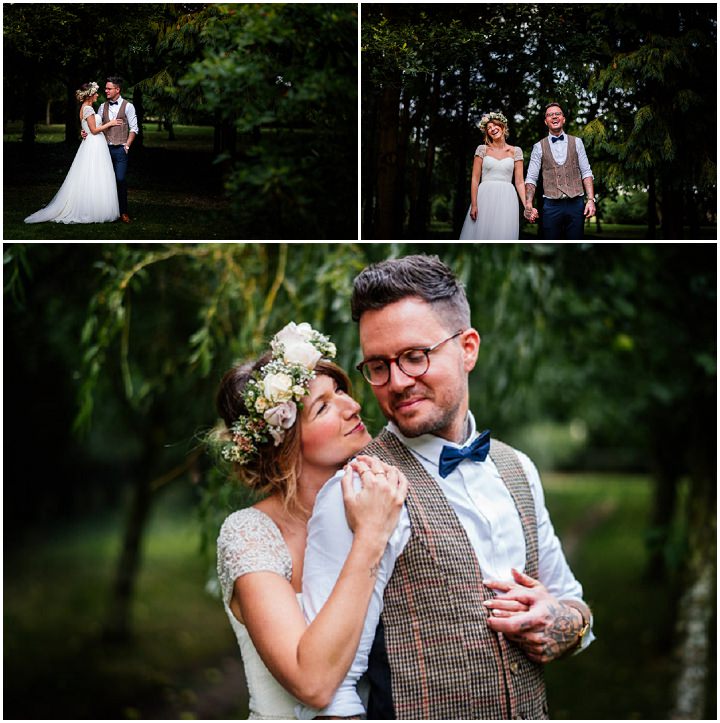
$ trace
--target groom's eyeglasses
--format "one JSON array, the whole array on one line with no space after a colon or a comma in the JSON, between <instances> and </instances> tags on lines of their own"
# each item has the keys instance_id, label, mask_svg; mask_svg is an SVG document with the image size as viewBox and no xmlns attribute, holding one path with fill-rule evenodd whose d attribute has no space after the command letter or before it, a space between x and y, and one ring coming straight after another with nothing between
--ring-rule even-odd
<instances>
[{"instance_id":1,"label":"groom's eyeglasses","mask_svg":"<svg viewBox=\"0 0 720 723\"><path fill-rule=\"evenodd\" d=\"M389 381L391 364L395 362L400 370L407 376L415 378L422 376L428 371L430 364L430 354L442 345L465 332L461 330L430 347L409 349L395 357L371 359L360 363L356 368L372 386L383 386Z\"/></svg>"},{"instance_id":2,"label":"groom's eyeglasses","mask_svg":"<svg viewBox=\"0 0 720 723\"><path fill-rule=\"evenodd\" d=\"M557 113L550 113L546 114L546 117L561 117L563 114L559 112L555 112Z\"/></svg>"}]
</instances>

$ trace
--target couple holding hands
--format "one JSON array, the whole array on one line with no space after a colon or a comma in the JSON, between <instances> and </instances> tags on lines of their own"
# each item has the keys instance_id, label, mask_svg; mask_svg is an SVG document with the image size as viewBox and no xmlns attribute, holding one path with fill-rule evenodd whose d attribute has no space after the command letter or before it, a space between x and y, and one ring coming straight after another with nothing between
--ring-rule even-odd
<instances>
[{"instance_id":1,"label":"couple holding hands","mask_svg":"<svg viewBox=\"0 0 720 723\"><path fill-rule=\"evenodd\" d=\"M508 124L506 117L501 112L484 115L479 125L485 137L485 143L477 147L473 165L471 185L471 205L460 235L460 240L513 240L519 238L519 221L516 196L511 184L515 186L527 220L534 224L539 215L533 203L538 180L542 174L543 194L543 210L542 237L547 240L582 240L585 219L594 216L596 212L592 172L582 140L564 132L565 117L562 107L555 102L545 108L544 119L549 135L534 145L529 163L527 177L523 181L523 157L521 149L507 144Z\"/></svg>"}]
</instances>

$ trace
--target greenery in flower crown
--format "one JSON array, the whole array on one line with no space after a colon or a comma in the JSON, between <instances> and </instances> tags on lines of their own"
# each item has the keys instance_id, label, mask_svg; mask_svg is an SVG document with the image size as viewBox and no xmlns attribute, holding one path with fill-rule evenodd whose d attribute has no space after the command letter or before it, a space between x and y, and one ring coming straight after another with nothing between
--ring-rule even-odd
<instances>
[{"instance_id":1,"label":"greenery in flower crown","mask_svg":"<svg viewBox=\"0 0 720 723\"><path fill-rule=\"evenodd\" d=\"M497 121L503 124L507 129L508 123L507 118L503 114L499 112L492 112L483 115L478 125L478 126L484 133L487 123L491 121Z\"/></svg>"},{"instance_id":2,"label":"greenery in flower crown","mask_svg":"<svg viewBox=\"0 0 720 723\"><path fill-rule=\"evenodd\" d=\"M84 90L79 90L76 94L79 99L89 97L93 95L98 92L99 88L98 84L94 81L89 83L87 88Z\"/></svg>"},{"instance_id":3,"label":"greenery in flower crown","mask_svg":"<svg viewBox=\"0 0 720 723\"><path fill-rule=\"evenodd\" d=\"M276 447L284 440L286 431L294 425L302 398L308 394L310 381L316 376L314 369L321 358L335 358L336 347L327 337L313 329L309 324L289 322L271 341L272 359L252 375L243 393L243 397L248 414L242 416L229 428L233 440L222 445L221 455L225 460L242 464L248 462L257 451L259 446L273 439Z\"/></svg>"}]
</instances>

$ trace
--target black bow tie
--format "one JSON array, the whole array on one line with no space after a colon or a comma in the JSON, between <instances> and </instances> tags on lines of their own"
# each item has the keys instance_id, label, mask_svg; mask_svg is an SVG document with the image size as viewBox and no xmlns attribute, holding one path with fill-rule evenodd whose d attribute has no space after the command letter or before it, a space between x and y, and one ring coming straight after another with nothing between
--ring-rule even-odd
<instances>
[{"instance_id":1,"label":"black bow tie","mask_svg":"<svg viewBox=\"0 0 720 723\"><path fill-rule=\"evenodd\" d=\"M118 102L116 101L112 101L108 104L111 106L116 105L118 105Z\"/></svg>"},{"instance_id":2,"label":"black bow tie","mask_svg":"<svg viewBox=\"0 0 720 723\"><path fill-rule=\"evenodd\" d=\"M490 447L490 431L486 430L469 445L459 449L454 447L446 446L442 447L439 463L439 473L441 477L445 478L465 459L469 459L475 461L485 461Z\"/></svg>"},{"instance_id":3,"label":"black bow tie","mask_svg":"<svg viewBox=\"0 0 720 723\"><path fill-rule=\"evenodd\" d=\"M554 143L558 141L563 141L565 137L562 133L560 136L554 137L551 138L552 143Z\"/></svg>"}]
</instances>

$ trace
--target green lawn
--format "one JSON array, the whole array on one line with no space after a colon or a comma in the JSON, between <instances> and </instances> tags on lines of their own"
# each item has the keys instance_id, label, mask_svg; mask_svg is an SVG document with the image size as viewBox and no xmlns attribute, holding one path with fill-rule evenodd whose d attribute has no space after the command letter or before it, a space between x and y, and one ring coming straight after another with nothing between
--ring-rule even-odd
<instances>
[{"instance_id":1,"label":"green lawn","mask_svg":"<svg viewBox=\"0 0 720 723\"><path fill-rule=\"evenodd\" d=\"M111 240L115 241L157 239L215 240L237 238L238 230L229 213L219 168L213 164L213 128L197 126L176 126L176 140L168 141L166 131L159 131L152 123L145 128L145 148L131 155L128 174L128 200L132 224L24 224L24 218L50 201L63 181L78 148L64 145L64 126L38 126L37 143L30 158L20 144L20 124L10 124L5 128L4 143L5 181L3 191L3 236L5 240Z\"/></svg>"},{"instance_id":2,"label":"green lawn","mask_svg":"<svg viewBox=\"0 0 720 723\"><path fill-rule=\"evenodd\" d=\"M149 529L135 607L136 637L126 646L109 646L101 641L100 632L118 545L119 518L97 519L36 538L21 556L6 559L4 605L4 710L6 718L89 718L180 717L235 718L247 716L235 642L219 601L205 591L208 569L198 554L198 535L193 511L185 505L173 503L172 497L162 497ZM583 654L548 666L547 675L551 717L558 719L666 719L671 705L673 672L668 644L672 627L669 592L644 581L644 535L650 497L649 481L640 475L544 475L548 506L574 570L595 613L596 642Z\"/></svg>"}]
</instances>

